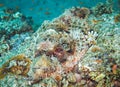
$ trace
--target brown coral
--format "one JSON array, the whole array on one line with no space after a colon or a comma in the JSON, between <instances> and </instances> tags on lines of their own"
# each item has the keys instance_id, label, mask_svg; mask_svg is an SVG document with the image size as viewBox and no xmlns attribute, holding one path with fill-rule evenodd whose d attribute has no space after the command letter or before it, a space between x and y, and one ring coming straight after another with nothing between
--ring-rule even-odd
<instances>
[{"instance_id":1,"label":"brown coral","mask_svg":"<svg viewBox=\"0 0 120 87\"><path fill-rule=\"evenodd\" d=\"M28 70L29 72L31 60L30 59L25 57L25 55L21 54L19 55L18 55L12 58L5 63L4 63L0 69L0 79L3 79L6 75L11 74L18 75L27 76ZM16 62L14 64L10 62Z\"/></svg>"},{"instance_id":2,"label":"brown coral","mask_svg":"<svg viewBox=\"0 0 120 87\"><path fill-rule=\"evenodd\" d=\"M62 31L69 32L69 28L68 25L67 25L63 22L58 21L54 21L57 23L53 24L56 26L56 30L58 31Z\"/></svg>"},{"instance_id":3,"label":"brown coral","mask_svg":"<svg viewBox=\"0 0 120 87\"><path fill-rule=\"evenodd\" d=\"M72 22L71 16L68 15L66 16L59 17L61 18L59 20L63 22L65 24L70 27Z\"/></svg>"},{"instance_id":4,"label":"brown coral","mask_svg":"<svg viewBox=\"0 0 120 87\"><path fill-rule=\"evenodd\" d=\"M93 46L91 49L92 52L97 52L101 51L101 48L97 46Z\"/></svg>"},{"instance_id":5,"label":"brown coral","mask_svg":"<svg viewBox=\"0 0 120 87\"><path fill-rule=\"evenodd\" d=\"M114 21L115 23L120 22L120 14L119 14L114 17Z\"/></svg>"},{"instance_id":6,"label":"brown coral","mask_svg":"<svg viewBox=\"0 0 120 87\"><path fill-rule=\"evenodd\" d=\"M71 10L71 12L73 15L83 19L87 17L90 13L90 10L89 9L84 7L82 8L76 8L78 7L74 8L75 9Z\"/></svg>"}]
</instances>

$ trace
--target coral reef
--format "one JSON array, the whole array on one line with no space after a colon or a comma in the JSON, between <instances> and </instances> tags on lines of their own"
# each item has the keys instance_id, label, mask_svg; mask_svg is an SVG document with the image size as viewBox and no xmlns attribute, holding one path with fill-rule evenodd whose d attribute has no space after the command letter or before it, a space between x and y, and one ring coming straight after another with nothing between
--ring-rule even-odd
<instances>
[{"instance_id":1,"label":"coral reef","mask_svg":"<svg viewBox=\"0 0 120 87\"><path fill-rule=\"evenodd\" d=\"M120 22L120 14L116 15L114 18L114 22L117 22L115 23Z\"/></svg>"},{"instance_id":2,"label":"coral reef","mask_svg":"<svg viewBox=\"0 0 120 87\"><path fill-rule=\"evenodd\" d=\"M5 63L4 63L0 69L0 79L3 79L6 75L11 74L18 75L27 76L27 74L30 68L31 60L30 59L25 57L25 55L21 54L16 56L15 56L11 58Z\"/></svg>"},{"instance_id":3,"label":"coral reef","mask_svg":"<svg viewBox=\"0 0 120 87\"><path fill-rule=\"evenodd\" d=\"M13 13L10 9L6 9L8 10L8 12L7 14L5 10L5 13L4 11L0 12L4 14L1 15L0 30L0 34L1 32L0 36L1 34L0 39L3 35L8 37L5 38L9 38L8 39L12 36L16 34L19 34L25 32L23 33L30 31L32 31L32 25L28 25L30 24L26 22L22 22L22 17L24 16L20 13L19 12ZM9 20L3 19L7 16L6 15L8 16ZM10 10L10 13L9 11Z\"/></svg>"},{"instance_id":4,"label":"coral reef","mask_svg":"<svg viewBox=\"0 0 120 87\"><path fill-rule=\"evenodd\" d=\"M4 83L8 81L8 83L13 80L18 87L21 87L21 80L23 83L23 87L59 87L119 87L120 81L119 82L120 76L120 55L120 51L119 47L120 41L118 38L120 37L119 24L114 22L114 15L116 15L116 12L115 14L111 13L111 9L107 10L107 8L103 9L101 9L101 6L104 8L104 4L102 4L99 8L102 13L90 13L90 10L87 8L79 8L79 7L68 9L60 16L56 18L51 21L44 21L42 25L39 28L30 38L26 39L24 43L19 47L16 53L11 50L9 50L7 54L1 55L0 59L6 59L11 58L8 62L4 63L0 63L3 65L0 69L0 74L1 78L4 78L0 81L0 85L2 85L2 87ZM18 75L17 80L13 79L16 78L7 74ZM109 0L107 3L111 5L111 0ZM12 58L7 56L7 55L12 56L16 56ZM23 53L26 55L17 55L21 53ZM7 78L10 78L10 81L7 80ZM108 14L103 14L105 13L110 13ZM8 64L12 66L7 66ZM96 15L100 15L101 16L96 16ZM4 43L4 39L3 37L3 41ZM8 84L5 85L8 86ZM11 87L13 86L12 84Z\"/></svg>"},{"instance_id":5,"label":"coral reef","mask_svg":"<svg viewBox=\"0 0 120 87\"><path fill-rule=\"evenodd\" d=\"M77 7L72 9L71 10L71 14L72 12L73 16L77 16L77 17L85 19L83 18L85 18L90 14L90 10L89 9L84 7L82 8Z\"/></svg>"},{"instance_id":6,"label":"coral reef","mask_svg":"<svg viewBox=\"0 0 120 87\"><path fill-rule=\"evenodd\" d=\"M106 3L100 3L95 7L92 8L92 11L95 16L101 16L103 14L109 14L113 12L113 0L107 0Z\"/></svg>"},{"instance_id":7,"label":"coral reef","mask_svg":"<svg viewBox=\"0 0 120 87\"><path fill-rule=\"evenodd\" d=\"M30 19L26 17L23 21L23 16L25 17L23 14L14 9L10 8L6 8L2 10L0 10L0 15L1 13L0 17L0 21L1 19L0 24L0 54L2 54L6 52L7 52L13 48L14 48L14 45L12 44L18 44L16 43L14 43L14 41L16 42L23 42L21 37L28 36L30 36L33 31L32 25L29 23L33 23L29 21L32 21L31 17ZM14 38L14 40L12 39ZM18 40L17 41L16 41L15 40Z\"/></svg>"}]
</instances>

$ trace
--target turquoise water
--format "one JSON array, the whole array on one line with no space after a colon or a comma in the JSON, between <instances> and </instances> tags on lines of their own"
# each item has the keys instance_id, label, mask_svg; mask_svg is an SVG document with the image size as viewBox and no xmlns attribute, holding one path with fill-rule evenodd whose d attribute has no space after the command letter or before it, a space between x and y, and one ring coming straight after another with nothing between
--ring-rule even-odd
<instances>
[{"instance_id":1,"label":"turquoise water","mask_svg":"<svg viewBox=\"0 0 120 87\"><path fill-rule=\"evenodd\" d=\"M105 0L83 0L85 1L81 0L2 0L4 1L0 0L1 4L4 4L5 7L15 8L18 7L22 13L26 15L27 16L32 16L34 20L35 23L40 24L45 20L50 20L58 16L62 13L63 13L65 9L70 8L73 6L78 6L83 7L83 6L87 7L91 8L90 7L94 6L99 2L105 2ZM47 13L49 14L46 14Z\"/></svg>"},{"instance_id":2,"label":"turquoise water","mask_svg":"<svg viewBox=\"0 0 120 87\"><path fill-rule=\"evenodd\" d=\"M67 9L73 7L73 6L86 7L90 8L96 5L97 3L102 2L103 2L104 4L105 0L24 0L26 1L22 0L0 0L0 3L5 5L0 7L20 8L19 9L19 11L26 15L27 16L32 16L33 20L34 20L35 24L40 24L45 20L50 20L56 17L57 17ZM116 0L114 0L114 9L115 9L119 10L118 5L118 1Z\"/></svg>"}]
</instances>

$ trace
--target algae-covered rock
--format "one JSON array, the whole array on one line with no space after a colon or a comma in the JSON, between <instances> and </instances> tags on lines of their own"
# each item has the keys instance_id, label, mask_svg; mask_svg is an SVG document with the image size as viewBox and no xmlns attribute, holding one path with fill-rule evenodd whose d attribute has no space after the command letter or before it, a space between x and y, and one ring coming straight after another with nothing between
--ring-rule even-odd
<instances>
[{"instance_id":1,"label":"algae-covered rock","mask_svg":"<svg viewBox=\"0 0 120 87\"><path fill-rule=\"evenodd\" d=\"M16 75L27 76L28 71L29 72L31 61L30 59L25 57L25 55L21 54L16 56L15 56L11 58L10 57L10 61L9 59L6 63L4 63L0 69L0 79L3 79L6 75L11 74Z\"/></svg>"}]
</instances>

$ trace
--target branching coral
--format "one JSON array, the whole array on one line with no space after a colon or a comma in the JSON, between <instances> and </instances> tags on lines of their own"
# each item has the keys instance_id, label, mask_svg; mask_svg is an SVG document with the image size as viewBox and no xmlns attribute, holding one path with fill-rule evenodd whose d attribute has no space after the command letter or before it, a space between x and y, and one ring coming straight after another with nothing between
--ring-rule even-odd
<instances>
[{"instance_id":1,"label":"branching coral","mask_svg":"<svg viewBox=\"0 0 120 87\"><path fill-rule=\"evenodd\" d=\"M27 76L27 74L30 68L31 60L30 59L25 57L25 55L21 54L13 57L5 63L4 63L0 69L0 79L3 79L6 75L11 74L16 75Z\"/></svg>"},{"instance_id":2,"label":"branching coral","mask_svg":"<svg viewBox=\"0 0 120 87\"><path fill-rule=\"evenodd\" d=\"M97 44L96 43L96 39L98 35L97 32L91 31L92 32L88 32L88 36L87 34L86 37L88 40L88 44L93 45Z\"/></svg>"}]
</instances>

